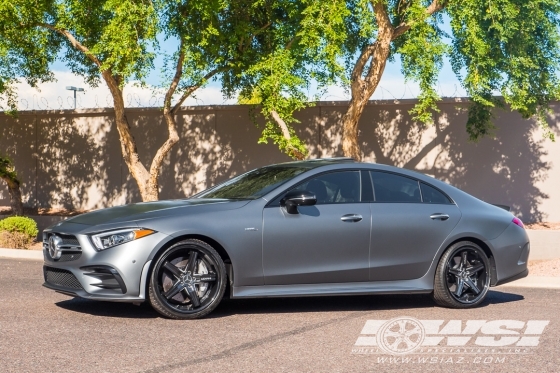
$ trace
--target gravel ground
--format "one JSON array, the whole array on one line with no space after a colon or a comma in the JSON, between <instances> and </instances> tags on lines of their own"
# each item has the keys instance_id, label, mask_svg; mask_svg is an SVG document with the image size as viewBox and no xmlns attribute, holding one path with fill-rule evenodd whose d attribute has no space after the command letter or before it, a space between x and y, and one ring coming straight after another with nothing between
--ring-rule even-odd
<instances>
[{"instance_id":1,"label":"gravel ground","mask_svg":"<svg viewBox=\"0 0 560 373\"><path fill-rule=\"evenodd\" d=\"M541 276L560 277L560 259L554 259L550 260L543 260L529 261L529 272L530 276Z\"/></svg>"}]
</instances>

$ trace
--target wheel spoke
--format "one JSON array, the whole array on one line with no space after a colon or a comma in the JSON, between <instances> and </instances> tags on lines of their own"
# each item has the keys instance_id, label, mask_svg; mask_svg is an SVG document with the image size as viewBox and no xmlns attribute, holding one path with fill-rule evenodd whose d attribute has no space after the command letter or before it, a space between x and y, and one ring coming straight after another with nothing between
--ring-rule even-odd
<instances>
[{"instance_id":1,"label":"wheel spoke","mask_svg":"<svg viewBox=\"0 0 560 373\"><path fill-rule=\"evenodd\" d=\"M463 280L459 278L457 282L457 288L455 292L455 294L458 298L459 297L462 295L464 286L464 282Z\"/></svg>"},{"instance_id":2,"label":"wheel spoke","mask_svg":"<svg viewBox=\"0 0 560 373\"><path fill-rule=\"evenodd\" d=\"M468 268L468 273L472 275L477 273L481 270L484 269L484 265L481 263L478 264L473 266L474 267Z\"/></svg>"},{"instance_id":3,"label":"wheel spoke","mask_svg":"<svg viewBox=\"0 0 560 373\"><path fill-rule=\"evenodd\" d=\"M453 275L458 276L460 272L460 270L455 268L449 268L448 271L450 273Z\"/></svg>"},{"instance_id":4,"label":"wheel spoke","mask_svg":"<svg viewBox=\"0 0 560 373\"><path fill-rule=\"evenodd\" d=\"M182 276L183 273L182 273L180 269L171 263L169 262L165 262L165 265L164 263L163 268L170 272L174 276L178 279Z\"/></svg>"},{"instance_id":5,"label":"wheel spoke","mask_svg":"<svg viewBox=\"0 0 560 373\"><path fill-rule=\"evenodd\" d=\"M477 295L481 292L480 291L476 285L474 283L470 277L467 277L465 280L465 284L470 288L471 288L476 295Z\"/></svg>"},{"instance_id":6,"label":"wheel spoke","mask_svg":"<svg viewBox=\"0 0 560 373\"><path fill-rule=\"evenodd\" d=\"M190 272L193 275L196 267L196 263L198 256L198 252L194 250L190 252L190 253L186 270L186 272Z\"/></svg>"},{"instance_id":7,"label":"wheel spoke","mask_svg":"<svg viewBox=\"0 0 560 373\"><path fill-rule=\"evenodd\" d=\"M170 299L172 298L180 292L183 288L182 284L179 281L172 286L167 292L163 293L163 296L168 299Z\"/></svg>"},{"instance_id":8,"label":"wheel spoke","mask_svg":"<svg viewBox=\"0 0 560 373\"><path fill-rule=\"evenodd\" d=\"M198 295L194 286L186 286L185 289L194 307L196 308L200 306L200 301Z\"/></svg>"},{"instance_id":9,"label":"wheel spoke","mask_svg":"<svg viewBox=\"0 0 560 373\"><path fill-rule=\"evenodd\" d=\"M466 268L468 264L467 257L468 254L467 251L463 251L461 254L461 265L460 269L462 269Z\"/></svg>"},{"instance_id":10,"label":"wheel spoke","mask_svg":"<svg viewBox=\"0 0 560 373\"><path fill-rule=\"evenodd\" d=\"M217 280L217 278L216 274L212 273L208 273L206 274L197 274L193 275L193 279L194 278L196 282L213 282Z\"/></svg>"}]
</instances>

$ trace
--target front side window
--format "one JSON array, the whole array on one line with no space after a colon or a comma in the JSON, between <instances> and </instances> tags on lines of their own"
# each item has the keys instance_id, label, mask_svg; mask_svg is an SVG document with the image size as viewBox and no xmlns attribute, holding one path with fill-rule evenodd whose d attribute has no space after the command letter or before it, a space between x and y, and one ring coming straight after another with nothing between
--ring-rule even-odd
<instances>
[{"instance_id":1,"label":"front side window","mask_svg":"<svg viewBox=\"0 0 560 373\"><path fill-rule=\"evenodd\" d=\"M302 173L310 169L306 167L288 166L280 166L273 166L260 168L241 175L206 191L202 192L194 197L199 198L234 199L257 199L263 196L289 180Z\"/></svg>"},{"instance_id":2,"label":"front side window","mask_svg":"<svg viewBox=\"0 0 560 373\"><path fill-rule=\"evenodd\" d=\"M422 202L420 190L418 181L416 180L390 173L373 171L372 170L371 175L373 183L374 194L376 202L387 202L400 203L405 202L414 203L418 203Z\"/></svg>"},{"instance_id":3,"label":"front side window","mask_svg":"<svg viewBox=\"0 0 560 373\"><path fill-rule=\"evenodd\" d=\"M341 172L335 172L324 174L306 181L292 189L305 190L314 193L317 199L317 204L353 203L360 203L361 187L360 175L359 171L343 171Z\"/></svg>"}]
</instances>

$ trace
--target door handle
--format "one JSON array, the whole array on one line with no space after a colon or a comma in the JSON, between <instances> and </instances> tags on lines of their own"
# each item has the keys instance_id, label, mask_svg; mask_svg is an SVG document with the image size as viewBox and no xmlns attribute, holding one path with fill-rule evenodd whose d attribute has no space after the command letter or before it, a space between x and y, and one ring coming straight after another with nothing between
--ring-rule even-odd
<instances>
[{"instance_id":1,"label":"door handle","mask_svg":"<svg viewBox=\"0 0 560 373\"><path fill-rule=\"evenodd\" d=\"M434 220L439 220L444 221L449 219L449 215L440 213L435 213L430 216L430 218Z\"/></svg>"},{"instance_id":2,"label":"door handle","mask_svg":"<svg viewBox=\"0 0 560 373\"><path fill-rule=\"evenodd\" d=\"M357 214L346 214L341 217L341 220L344 222L358 222L362 220L363 219L361 215Z\"/></svg>"}]
</instances>

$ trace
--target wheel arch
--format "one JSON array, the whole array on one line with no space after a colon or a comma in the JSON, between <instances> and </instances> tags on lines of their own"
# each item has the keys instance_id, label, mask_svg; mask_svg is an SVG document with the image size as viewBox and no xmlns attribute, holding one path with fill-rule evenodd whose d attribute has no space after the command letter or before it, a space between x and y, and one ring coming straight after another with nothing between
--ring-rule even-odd
<instances>
[{"instance_id":1,"label":"wheel arch","mask_svg":"<svg viewBox=\"0 0 560 373\"><path fill-rule=\"evenodd\" d=\"M148 268L144 291L148 295L148 289L153 268L156 262L166 249L179 242L186 239L196 239L204 242L213 247L220 256L226 267L227 275L229 279L224 296L224 298L228 297L230 293L230 288L233 283L233 267L231 259L225 248L217 241L207 236L199 234L185 234L173 238L165 243L151 254L150 257L151 262Z\"/></svg>"},{"instance_id":2,"label":"wheel arch","mask_svg":"<svg viewBox=\"0 0 560 373\"><path fill-rule=\"evenodd\" d=\"M464 237L457 238L451 242L446 246L445 250L442 250L437 263L441 260L441 258L448 249L455 244L462 241L469 241L474 243L481 247L484 252L487 256L490 262L491 267L490 269L491 273L491 277L490 286L494 286L497 282L497 273L494 255L490 247L482 240L478 238L471 236L466 236Z\"/></svg>"}]
</instances>

